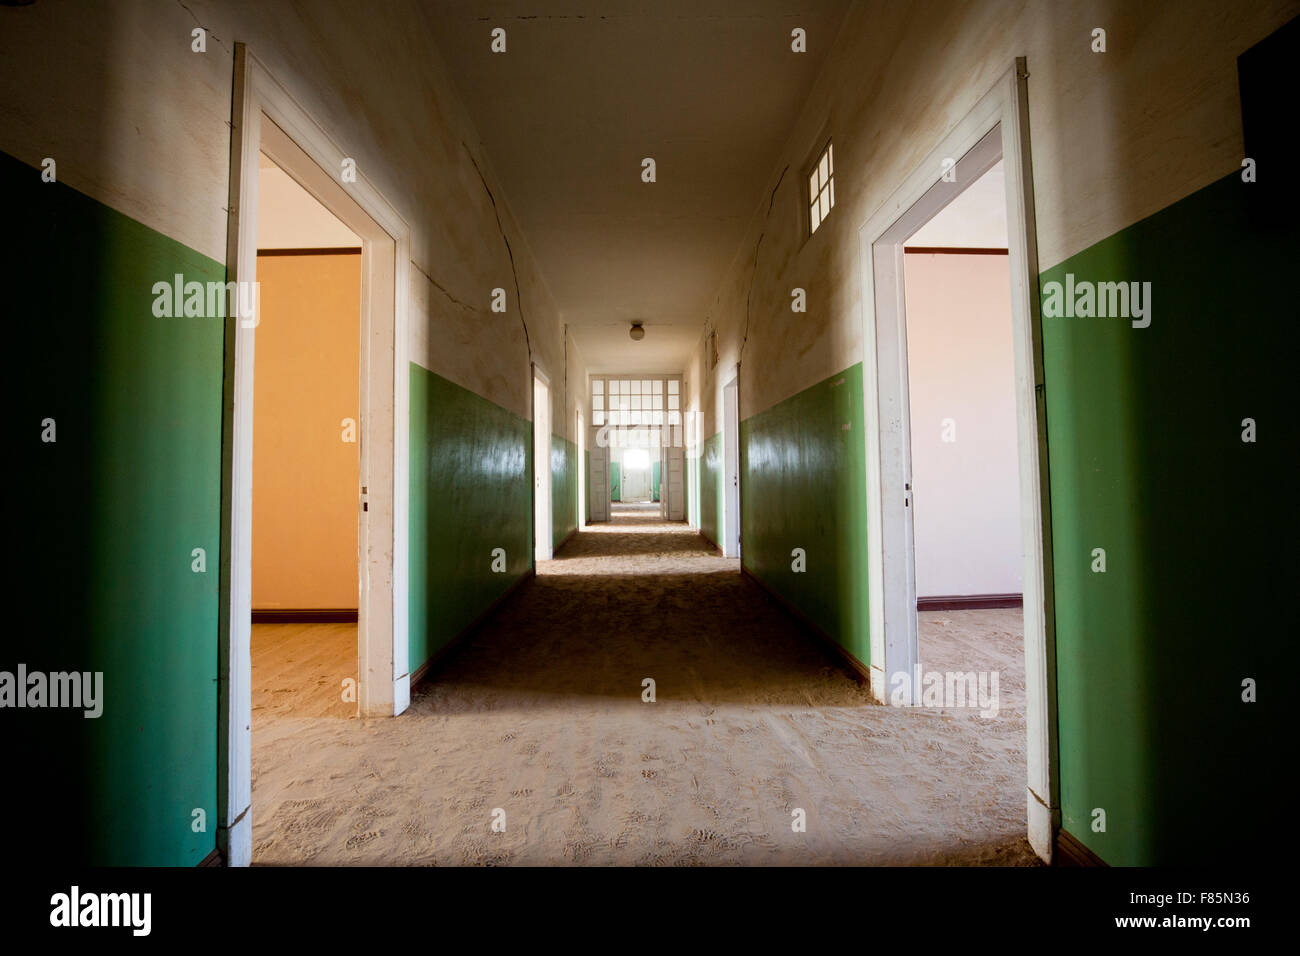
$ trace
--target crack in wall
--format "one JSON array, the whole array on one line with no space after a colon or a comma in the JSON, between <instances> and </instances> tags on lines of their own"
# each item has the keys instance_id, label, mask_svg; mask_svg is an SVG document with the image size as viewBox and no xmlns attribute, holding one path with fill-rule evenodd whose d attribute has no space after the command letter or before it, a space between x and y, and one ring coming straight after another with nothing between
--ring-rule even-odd
<instances>
[{"instance_id":1,"label":"crack in wall","mask_svg":"<svg viewBox=\"0 0 1300 956\"><path fill-rule=\"evenodd\" d=\"M462 146L465 150L491 202L498 227L509 257L516 293L516 302L524 332L530 365L534 359L531 347L531 340L524 313L522 298L515 259L513 255L513 251L501 220L500 212L494 195L470 149L466 143L462 140Z\"/></svg>"},{"instance_id":2,"label":"crack in wall","mask_svg":"<svg viewBox=\"0 0 1300 956\"><path fill-rule=\"evenodd\" d=\"M745 315L745 325L737 357L737 365L741 361L749 330L752 293L758 267L758 256L765 233L766 224L774 207L775 196L789 168L788 163L783 169L770 194L769 205L764 221L764 230L760 232L753 255L754 259L754 264L747 291Z\"/></svg>"},{"instance_id":3,"label":"crack in wall","mask_svg":"<svg viewBox=\"0 0 1300 956\"><path fill-rule=\"evenodd\" d=\"M446 298L460 307L469 311L479 311L474 307L460 300L453 295L417 263L412 259L409 263L422 275Z\"/></svg>"},{"instance_id":4,"label":"crack in wall","mask_svg":"<svg viewBox=\"0 0 1300 956\"><path fill-rule=\"evenodd\" d=\"M233 53L211 29L202 24L192 10L181 0L176 0L177 4L188 13L196 25L204 30L208 38L217 42L228 54L233 56Z\"/></svg>"}]
</instances>

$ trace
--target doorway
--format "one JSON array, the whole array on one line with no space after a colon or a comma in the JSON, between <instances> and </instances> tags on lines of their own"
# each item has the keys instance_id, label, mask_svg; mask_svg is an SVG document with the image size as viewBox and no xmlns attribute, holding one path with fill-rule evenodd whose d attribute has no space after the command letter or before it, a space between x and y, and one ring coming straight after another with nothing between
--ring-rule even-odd
<instances>
[{"instance_id":1,"label":"doorway","mask_svg":"<svg viewBox=\"0 0 1300 956\"><path fill-rule=\"evenodd\" d=\"M551 442L549 381L542 371L534 366L533 399L534 443L534 501L535 523L535 561L551 560L552 555L551 460Z\"/></svg>"},{"instance_id":2,"label":"doorway","mask_svg":"<svg viewBox=\"0 0 1300 956\"><path fill-rule=\"evenodd\" d=\"M638 447L621 448L621 488L618 500L624 503L645 503L653 500L652 477L650 457L647 449Z\"/></svg>"},{"instance_id":3,"label":"doorway","mask_svg":"<svg viewBox=\"0 0 1300 956\"><path fill-rule=\"evenodd\" d=\"M983 619L1018 617L1022 594L1016 407L1003 162L999 160L916 232L904 244L904 335L900 341L907 363L910 483L918 612L954 612L973 624ZM920 629L921 662L926 669L926 627ZM1012 612L1004 615L967 614L997 609Z\"/></svg>"},{"instance_id":4,"label":"doorway","mask_svg":"<svg viewBox=\"0 0 1300 956\"><path fill-rule=\"evenodd\" d=\"M263 152L259 155L258 228L257 360L254 387L252 522L252 715L254 739L279 717L355 717L357 713L359 558L358 518L359 472L359 383L361 276L361 240Z\"/></svg>"},{"instance_id":5,"label":"doorway","mask_svg":"<svg viewBox=\"0 0 1300 956\"><path fill-rule=\"evenodd\" d=\"M264 154L360 239L360 329L356 429L358 495L353 504L358 545L356 704L362 716L393 716L405 710L410 699L407 663L407 454L409 407L406 301L409 284L409 227L338 144L303 109L242 42L235 45L227 258L228 296L257 288L259 156ZM251 772L251 666L254 380L257 314L242 314L233 307L227 310L223 403L222 524L220 579L219 752L225 754L218 767L218 845L230 866L249 865L252 853Z\"/></svg>"},{"instance_id":6,"label":"doorway","mask_svg":"<svg viewBox=\"0 0 1300 956\"><path fill-rule=\"evenodd\" d=\"M584 530L587 525L587 474L588 470L586 462L586 439L583 413L580 407L575 413L575 434L577 438L577 479L578 483L577 524L579 531Z\"/></svg>"},{"instance_id":7,"label":"doorway","mask_svg":"<svg viewBox=\"0 0 1300 956\"><path fill-rule=\"evenodd\" d=\"M1051 549L1036 252L1025 62L1022 57L958 124L859 231L863 290L864 410L867 469L871 683L873 695L883 702L918 669L917 591L913 509L911 413L908 384L904 244L975 181L1002 161L1005 195L1013 357L1024 640L1028 839L1038 856L1050 861L1060 814L1056 762Z\"/></svg>"},{"instance_id":8,"label":"doorway","mask_svg":"<svg viewBox=\"0 0 1300 956\"><path fill-rule=\"evenodd\" d=\"M723 535L723 552L725 557L736 558L741 556L740 507L739 417L738 384L739 368L724 388L723 393L724 494L725 507Z\"/></svg>"}]
</instances>

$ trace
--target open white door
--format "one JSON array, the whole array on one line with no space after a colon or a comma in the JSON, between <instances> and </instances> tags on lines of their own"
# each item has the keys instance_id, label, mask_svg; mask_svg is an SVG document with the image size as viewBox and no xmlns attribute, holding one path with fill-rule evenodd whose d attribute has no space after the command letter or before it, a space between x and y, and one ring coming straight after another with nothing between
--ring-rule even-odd
<instances>
[{"instance_id":1,"label":"open white door","mask_svg":"<svg viewBox=\"0 0 1300 956\"><path fill-rule=\"evenodd\" d=\"M684 449L680 441L675 441L665 448L665 459L663 487L666 491L666 519L672 521L685 521L685 460Z\"/></svg>"},{"instance_id":2,"label":"open white door","mask_svg":"<svg viewBox=\"0 0 1300 956\"><path fill-rule=\"evenodd\" d=\"M359 385L360 480L364 509L358 514L359 556L363 564L358 613L358 704L362 716L397 716L409 706L407 611L408 416L409 410L407 299L411 227L363 174L345 185L326 170L338 170L346 154L326 129L313 120L242 42L235 44L233 77L226 262L228 281L256 283L259 156L261 150L362 239L362 350ZM225 752L218 768L217 842L230 866L249 866L252 857L251 742L252 424L256 320L232 314L225 329L226 385L223 406L230 430L222 448L223 508L221 538L220 638L218 735Z\"/></svg>"},{"instance_id":3,"label":"open white door","mask_svg":"<svg viewBox=\"0 0 1300 956\"><path fill-rule=\"evenodd\" d=\"M724 388L724 466L725 522L723 533L724 555L728 557L740 557L739 445L738 392L738 373Z\"/></svg>"},{"instance_id":4,"label":"open white door","mask_svg":"<svg viewBox=\"0 0 1300 956\"><path fill-rule=\"evenodd\" d=\"M582 410L578 409L576 413L577 463L576 475L578 483L577 494L577 508L576 525L579 530L585 529L586 523L587 470L585 466L585 457L586 443L585 424Z\"/></svg>"},{"instance_id":5,"label":"open white door","mask_svg":"<svg viewBox=\"0 0 1300 956\"><path fill-rule=\"evenodd\" d=\"M863 290L864 402L869 546L867 591L870 608L871 690L878 701L887 701L895 675L911 673L917 660L916 601L912 544L905 313L903 297L903 242L1001 158L1005 177L1017 409L1026 694L1027 831L1030 844L1042 859L1051 862L1060 814L1054 711L1053 627L1050 505L1047 497L1045 408L1042 390L1042 353L1037 282L1038 270L1030 152L1025 60L1021 58L927 156L859 231ZM955 181L938 173L956 156Z\"/></svg>"},{"instance_id":6,"label":"open white door","mask_svg":"<svg viewBox=\"0 0 1300 956\"><path fill-rule=\"evenodd\" d=\"M657 449L659 473L659 515L662 520L666 520L668 512L669 494L667 479L667 450L661 441L660 447Z\"/></svg>"},{"instance_id":7,"label":"open white door","mask_svg":"<svg viewBox=\"0 0 1300 956\"><path fill-rule=\"evenodd\" d=\"M592 521L608 521L610 515L609 448L595 442L590 449L590 470L588 487L590 496Z\"/></svg>"}]
</instances>

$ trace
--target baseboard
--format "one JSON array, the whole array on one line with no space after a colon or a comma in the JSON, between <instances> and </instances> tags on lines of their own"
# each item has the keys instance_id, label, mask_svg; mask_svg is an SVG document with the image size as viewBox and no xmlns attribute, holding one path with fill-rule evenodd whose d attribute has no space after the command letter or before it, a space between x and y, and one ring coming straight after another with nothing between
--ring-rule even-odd
<instances>
[{"instance_id":1,"label":"baseboard","mask_svg":"<svg viewBox=\"0 0 1300 956\"><path fill-rule=\"evenodd\" d=\"M719 556L725 556L725 553L723 549L718 543L714 541L705 534L701 528L697 532L701 538L717 552Z\"/></svg>"},{"instance_id":2,"label":"baseboard","mask_svg":"<svg viewBox=\"0 0 1300 956\"><path fill-rule=\"evenodd\" d=\"M439 667L446 663L462 648L489 617L524 584L535 577L535 569L530 567L528 571L517 580L459 633L435 653L410 675L410 691L413 698L418 688Z\"/></svg>"},{"instance_id":3,"label":"baseboard","mask_svg":"<svg viewBox=\"0 0 1300 956\"><path fill-rule=\"evenodd\" d=\"M552 557L554 557L569 541L573 539L578 532L578 528L576 526L572 529L571 529L558 545L554 546L552 550Z\"/></svg>"},{"instance_id":4,"label":"baseboard","mask_svg":"<svg viewBox=\"0 0 1300 956\"><path fill-rule=\"evenodd\" d=\"M219 848L214 848L201 862L196 865L200 868L217 867L225 867L225 859Z\"/></svg>"},{"instance_id":5,"label":"baseboard","mask_svg":"<svg viewBox=\"0 0 1300 956\"><path fill-rule=\"evenodd\" d=\"M290 257L303 256L316 256L345 254L350 255L360 255L362 251L361 247L305 247L299 248L257 249L257 256L286 256Z\"/></svg>"},{"instance_id":6,"label":"baseboard","mask_svg":"<svg viewBox=\"0 0 1300 956\"><path fill-rule=\"evenodd\" d=\"M917 597L917 611L979 609L1012 608L1023 607L1023 594L1006 594L958 595Z\"/></svg>"},{"instance_id":7,"label":"baseboard","mask_svg":"<svg viewBox=\"0 0 1300 956\"><path fill-rule=\"evenodd\" d=\"M869 687L871 683L870 668L855 657L797 608L755 576L742 564L741 570L743 575L756 584L784 610L793 617L847 670L851 673L857 681Z\"/></svg>"},{"instance_id":8,"label":"baseboard","mask_svg":"<svg viewBox=\"0 0 1300 956\"><path fill-rule=\"evenodd\" d=\"M1060 867L1107 867L1108 864L1077 839L1062 828L1058 830L1055 843L1054 865Z\"/></svg>"},{"instance_id":9,"label":"baseboard","mask_svg":"<svg viewBox=\"0 0 1300 956\"><path fill-rule=\"evenodd\" d=\"M252 609L252 623L358 623L358 609Z\"/></svg>"}]
</instances>

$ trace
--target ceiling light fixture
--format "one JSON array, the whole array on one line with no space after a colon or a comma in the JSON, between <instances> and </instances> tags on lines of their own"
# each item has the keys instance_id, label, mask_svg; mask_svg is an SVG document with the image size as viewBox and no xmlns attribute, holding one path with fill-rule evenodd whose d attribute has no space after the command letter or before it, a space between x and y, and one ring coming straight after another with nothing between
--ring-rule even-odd
<instances>
[{"instance_id":1,"label":"ceiling light fixture","mask_svg":"<svg viewBox=\"0 0 1300 956\"><path fill-rule=\"evenodd\" d=\"M639 341L645 337L645 331L641 322L639 321L633 321L629 333L630 338L635 341Z\"/></svg>"}]
</instances>

